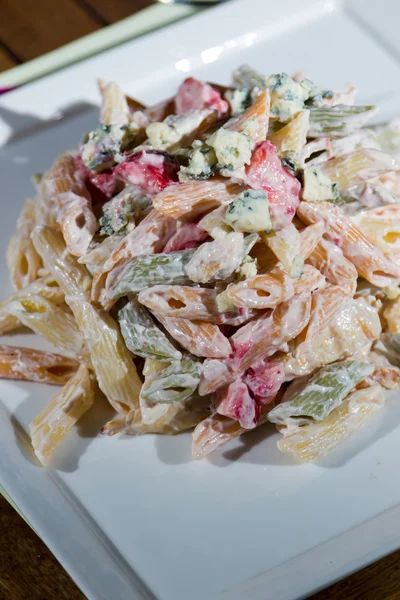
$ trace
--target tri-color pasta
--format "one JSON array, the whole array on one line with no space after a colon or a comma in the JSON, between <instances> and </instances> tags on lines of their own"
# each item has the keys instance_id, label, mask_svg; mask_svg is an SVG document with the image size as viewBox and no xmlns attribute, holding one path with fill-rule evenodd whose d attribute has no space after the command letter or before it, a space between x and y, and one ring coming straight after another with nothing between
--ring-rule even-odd
<instances>
[{"instance_id":1,"label":"tri-color pasta","mask_svg":"<svg viewBox=\"0 0 400 600\"><path fill-rule=\"evenodd\" d=\"M0 334L12 331L23 325L42 336L65 355L7 346L0 346L0 376L65 386L31 424L32 446L42 465L49 464L58 445L83 414L93 405L97 384L117 414L100 429L103 434L172 434L193 428L193 458L201 459L243 433L270 421L280 431L279 449L300 460L317 460L359 428L385 402L382 390L400 387L400 128L397 123L365 128L365 124L377 112L375 107L354 105L354 87L338 92L321 89L300 74L260 74L244 64L234 72L232 86L221 86L188 77L174 96L150 108L126 95L115 82L98 81L102 102L99 126L85 136L80 146L61 155L37 182L36 196L26 201L9 246L7 261L16 293L0 304Z\"/></svg>"}]
</instances>

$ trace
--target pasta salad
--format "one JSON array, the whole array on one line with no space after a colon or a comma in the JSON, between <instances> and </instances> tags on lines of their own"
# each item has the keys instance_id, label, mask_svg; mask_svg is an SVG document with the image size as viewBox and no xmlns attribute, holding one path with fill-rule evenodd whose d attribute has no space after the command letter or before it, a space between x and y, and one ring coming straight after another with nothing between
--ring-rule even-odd
<instances>
[{"instance_id":1,"label":"pasta salad","mask_svg":"<svg viewBox=\"0 0 400 600\"><path fill-rule=\"evenodd\" d=\"M34 178L36 194L25 202L6 256L15 293L0 305L0 331L3 335L23 325L46 338L61 354L0 345L0 376L64 386L30 425L33 451L43 465L48 465L62 440L102 392L116 412L114 418L102 426L102 434L173 434L193 428L193 458L201 459L239 435L270 422L280 431L279 449L303 461L319 459L359 428L384 404L383 390L400 386L400 161L400 122L366 126L377 108L355 105L353 85L341 91L322 90L300 73L264 75L243 64L233 74L233 84L227 87L189 77L183 81L175 96L149 107L126 95L115 82L98 81L102 102L99 127L86 134L80 146L59 156L47 172Z\"/></svg>"}]
</instances>

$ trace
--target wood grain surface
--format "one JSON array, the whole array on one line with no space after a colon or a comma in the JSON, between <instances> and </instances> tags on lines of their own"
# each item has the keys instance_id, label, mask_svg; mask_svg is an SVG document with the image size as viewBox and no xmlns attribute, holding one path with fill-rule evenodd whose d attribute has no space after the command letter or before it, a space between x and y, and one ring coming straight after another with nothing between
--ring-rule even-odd
<instances>
[{"instance_id":1,"label":"wood grain surface","mask_svg":"<svg viewBox=\"0 0 400 600\"><path fill-rule=\"evenodd\" d=\"M109 24L124 18L143 8L152 4L152 0L0 0L0 72L31 59ZM83 595L44 544L33 531L5 500L0 495L0 600L84 600ZM311 600L400 600L400 550L313 596ZM287 585L295 586L295 580Z\"/></svg>"}]
</instances>

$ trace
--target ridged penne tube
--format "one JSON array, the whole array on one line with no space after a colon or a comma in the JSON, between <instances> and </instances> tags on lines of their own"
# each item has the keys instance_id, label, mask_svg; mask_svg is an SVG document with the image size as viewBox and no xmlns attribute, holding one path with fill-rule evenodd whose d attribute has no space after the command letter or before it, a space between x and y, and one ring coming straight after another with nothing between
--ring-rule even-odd
<instances>
[{"instance_id":1,"label":"ridged penne tube","mask_svg":"<svg viewBox=\"0 0 400 600\"><path fill-rule=\"evenodd\" d=\"M351 296L351 294L348 289L337 286L328 286L319 290L313 294L311 308L311 316L307 326L296 339L294 343L296 350L295 355L305 359L309 353L313 353L312 341L326 328L343 305Z\"/></svg>"},{"instance_id":2,"label":"ridged penne tube","mask_svg":"<svg viewBox=\"0 0 400 600\"><path fill-rule=\"evenodd\" d=\"M353 392L345 399L343 403L330 413L324 421L299 427L278 441L278 447L282 452L289 454L302 461L311 461L316 460L324 456L338 445L344 441L354 432L361 428L364 424L385 402L381 386L374 386Z\"/></svg>"},{"instance_id":3,"label":"ridged penne tube","mask_svg":"<svg viewBox=\"0 0 400 600\"><path fill-rule=\"evenodd\" d=\"M58 229L61 227L57 222L58 204L54 195L54 188L52 174L52 168L42 176L38 189L38 192L35 204L35 221L37 225L42 225Z\"/></svg>"},{"instance_id":4,"label":"ridged penne tube","mask_svg":"<svg viewBox=\"0 0 400 600\"><path fill-rule=\"evenodd\" d=\"M197 215L211 210L221 205L229 204L234 198L238 194L243 190L243 186L220 177L215 177L204 181L196 181L175 185L169 186L156 195L153 202L155 208L165 215L177 219L191 219Z\"/></svg>"},{"instance_id":5,"label":"ridged penne tube","mask_svg":"<svg viewBox=\"0 0 400 600\"><path fill-rule=\"evenodd\" d=\"M120 243L93 278L92 297L93 302L100 302L106 305L110 301L107 291L113 287L119 275L129 261L143 254L150 254L160 252L163 248L171 235L175 232L176 224L174 220L161 214L154 209L134 230L122 238Z\"/></svg>"},{"instance_id":6,"label":"ridged penne tube","mask_svg":"<svg viewBox=\"0 0 400 600\"><path fill-rule=\"evenodd\" d=\"M44 263L58 284L65 296L81 296L88 299L90 292L92 280L85 266L79 264L76 259L69 253L67 249L61 233L44 226L37 226L32 233L32 239L36 249L42 258Z\"/></svg>"},{"instance_id":7,"label":"ridged penne tube","mask_svg":"<svg viewBox=\"0 0 400 600\"><path fill-rule=\"evenodd\" d=\"M23 380L56 385L64 385L73 375L77 370L79 366L78 361L51 352L29 349L31 348L15 347L0 345L0 378Z\"/></svg>"},{"instance_id":8,"label":"ridged penne tube","mask_svg":"<svg viewBox=\"0 0 400 600\"><path fill-rule=\"evenodd\" d=\"M300 277L303 268L304 260L300 253L300 234L292 222L291 223L273 235L261 234L261 237L282 264L284 269L291 275L295 277Z\"/></svg>"},{"instance_id":9,"label":"ridged penne tube","mask_svg":"<svg viewBox=\"0 0 400 600\"><path fill-rule=\"evenodd\" d=\"M314 291L325 286L325 278L318 270L305 264L303 268L303 273L300 279L294 278L289 275L282 269L277 267L265 275L258 275L247 279L237 284L230 284L227 288L225 292L227 299L237 307L245 307L258 309L275 308L279 304L297 294Z\"/></svg>"},{"instance_id":10,"label":"ridged penne tube","mask_svg":"<svg viewBox=\"0 0 400 600\"><path fill-rule=\"evenodd\" d=\"M63 440L73 426L94 403L94 386L87 368L82 364L76 373L35 419L30 423L30 433L34 452L42 465L47 466L51 461L58 446Z\"/></svg>"},{"instance_id":11,"label":"ridged penne tube","mask_svg":"<svg viewBox=\"0 0 400 600\"><path fill-rule=\"evenodd\" d=\"M39 270L42 266L42 262L40 257L34 247L30 237L31 233L35 226L35 200L31 199L27 199L20 215L18 218L16 231L9 242L6 258L12 281L15 289L19 290L37 279Z\"/></svg>"},{"instance_id":12,"label":"ridged penne tube","mask_svg":"<svg viewBox=\"0 0 400 600\"><path fill-rule=\"evenodd\" d=\"M146 105L145 105L136 99L125 93L125 98L131 113L138 111L142 111L146 109ZM107 82L99 77L97 80L97 86L102 97L107 86Z\"/></svg>"},{"instance_id":13,"label":"ridged penne tube","mask_svg":"<svg viewBox=\"0 0 400 600\"><path fill-rule=\"evenodd\" d=\"M257 143L265 140L267 136L270 112L270 104L271 100L269 90L264 90L258 97L254 103L243 113L239 116L226 124L225 128L229 130L244 134L252 138L255 143Z\"/></svg>"},{"instance_id":14,"label":"ridged penne tube","mask_svg":"<svg viewBox=\"0 0 400 600\"><path fill-rule=\"evenodd\" d=\"M138 298L139 302L153 311L166 316L195 320L203 320L212 323L222 323L225 317L219 312L216 299L217 297L217 291L209 288L196 288L187 286L173 285L158 285L144 290L139 293Z\"/></svg>"},{"instance_id":15,"label":"ridged penne tube","mask_svg":"<svg viewBox=\"0 0 400 600\"><path fill-rule=\"evenodd\" d=\"M314 309L307 329L293 343L293 355L287 355L285 362L285 372L287 380L311 373L315 368L353 356L362 351L368 350L373 342L378 339L381 333L381 323L377 307L368 298L362 297L355 299L348 298L344 300L346 293L342 288L329 287L317 292L313 297Z\"/></svg>"},{"instance_id":16,"label":"ridged penne tube","mask_svg":"<svg viewBox=\"0 0 400 600\"><path fill-rule=\"evenodd\" d=\"M199 423L194 429L192 441L192 457L196 460L200 460L222 447L237 437L249 431L243 428L238 421L218 414L212 414ZM260 416L257 427L263 424L267 421L267 417L268 411L263 411Z\"/></svg>"},{"instance_id":17,"label":"ridged penne tube","mask_svg":"<svg viewBox=\"0 0 400 600\"><path fill-rule=\"evenodd\" d=\"M81 332L78 327L74 318L70 313L46 299L37 295L32 294L24 297L22 296L9 303L7 308L9 313L15 316L21 323L29 328L36 333L41 335L57 348L61 350L69 357L81 359L90 364L90 360L87 348Z\"/></svg>"},{"instance_id":18,"label":"ridged penne tube","mask_svg":"<svg viewBox=\"0 0 400 600\"><path fill-rule=\"evenodd\" d=\"M325 228L325 235L341 249L345 257L349 259L355 266L359 274L377 287L389 286L400 279L400 266L395 263L385 256L382 251L373 244L349 219L340 208L327 202L302 202L297 212L298 216L306 223L324 222Z\"/></svg>"},{"instance_id":19,"label":"ridged penne tube","mask_svg":"<svg viewBox=\"0 0 400 600\"><path fill-rule=\"evenodd\" d=\"M222 358L228 356L232 350L229 341L215 324L206 322L165 316L154 312L156 317L172 337L184 348L197 357Z\"/></svg>"},{"instance_id":20,"label":"ridged penne tube","mask_svg":"<svg viewBox=\"0 0 400 600\"><path fill-rule=\"evenodd\" d=\"M303 149L306 144L310 118L310 110L303 110L293 117L289 122L276 132L267 137L276 147L280 156L290 153L299 154Z\"/></svg>"},{"instance_id":21,"label":"ridged penne tube","mask_svg":"<svg viewBox=\"0 0 400 600\"><path fill-rule=\"evenodd\" d=\"M78 259L78 263L86 265L87 269L94 273L100 268L101 268L111 255L113 251L119 247L121 243L121 236L117 235L109 235L101 242Z\"/></svg>"},{"instance_id":22,"label":"ridged penne tube","mask_svg":"<svg viewBox=\"0 0 400 600\"><path fill-rule=\"evenodd\" d=\"M385 321L386 327L386 331L391 334L396 334L400 333L400 296L393 300L389 301L384 304L383 315Z\"/></svg>"},{"instance_id":23,"label":"ridged penne tube","mask_svg":"<svg viewBox=\"0 0 400 600\"><path fill-rule=\"evenodd\" d=\"M325 239L321 239L308 258L307 262L319 270L326 278L329 283L335 286L339 286L348 290L350 295L353 295L356 289L358 275L355 267L343 254L340 248L330 241Z\"/></svg>"},{"instance_id":24,"label":"ridged penne tube","mask_svg":"<svg viewBox=\"0 0 400 600\"><path fill-rule=\"evenodd\" d=\"M100 118L101 123L105 125L124 125L129 123L129 107L125 95L119 86L114 82L109 82L104 88L102 92L102 104Z\"/></svg>"},{"instance_id":25,"label":"ridged penne tube","mask_svg":"<svg viewBox=\"0 0 400 600\"><path fill-rule=\"evenodd\" d=\"M112 406L119 412L126 413L131 409L136 410L139 406L139 397L141 382L136 370L130 353L125 344L118 327L112 317L103 311L98 311L88 300L88 291L85 267L67 252L61 234L47 228L37 227L34 232L34 245L41 255L45 265L54 276L66 296L66 300L72 311L89 349L91 360L100 388L104 393Z\"/></svg>"},{"instance_id":26,"label":"ridged penne tube","mask_svg":"<svg viewBox=\"0 0 400 600\"><path fill-rule=\"evenodd\" d=\"M386 255L394 258L398 260L400 256L400 204L392 204L385 206L363 211L353 217L352 220L369 239Z\"/></svg>"},{"instance_id":27,"label":"ridged penne tube","mask_svg":"<svg viewBox=\"0 0 400 600\"><path fill-rule=\"evenodd\" d=\"M240 374L248 369L252 364L273 354L301 332L307 324L310 318L311 300L311 294L301 294L284 303L280 304L275 310L269 310L264 314L243 326L230 338L232 352L228 358L217 360L206 360L203 364L203 370L200 382L199 391L200 395L206 395L231 382Z\"/></svg>"},{"instance_id":28,"label":"ridged penne tube","mask_svg":"<svg viewBox=\"0 0 400 600\"><path fill-rule=\"evenodd\" d=\"M57 221L60 225L68 250L76 256L82 256L86 252L98 226L97 221L93 213L89 194L83 183L76 176L76 169L75 158L72 154L64 153L57 159L46 176L47 193L53 196L57 206Z\"/></svg>"},{"instance_id":29,"label":"ridged penne tube","mask_svg":"<svg viewBox=\"0 0 400 600\"><path fill-rule=\"evenodd\" d=\"M349 154L332 159L324 163L320 167L321 173L330 179L332 183L337 183L339 190L344 190L351 186L368 181L389 172L399 170L400 166L393 156L371 148L363 148Z\"/></svg>"},{"instance_id":30,"label":"ridged penne tube","mask_svg":"<svg viewBox=\"0 0 400 600\"><path fill-rule=\"evenodd\" d=\"M64 294L51 274L46 276L38 278L33 282L29 284L5 301L0 303L0 335L3 335L20 327L21 324L17 317L10 313L8 309L9 304L21 297L27 297L33 294L37 295L49 300L57 305L64 302Z\"/></svg>"}]
</instances>

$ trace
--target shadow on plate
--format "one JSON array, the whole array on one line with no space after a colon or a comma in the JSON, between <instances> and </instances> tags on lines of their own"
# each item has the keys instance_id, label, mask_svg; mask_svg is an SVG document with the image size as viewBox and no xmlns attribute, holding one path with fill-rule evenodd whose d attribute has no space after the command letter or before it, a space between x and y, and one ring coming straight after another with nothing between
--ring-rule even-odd
<instances>
[{"instance_id":1,"label":"shadow on plate","mask_svg":"<svg viewBox=\"0 0 400 600\"><path fill-rule=\"evenodd\" d=\"M52 118L46 119L42 119L31 113L22 113L16 112L4 107L0 107L0 120L4 121L11 129L9 136L5 141L7 145L50 128L68 119L82 115L82 113L92 113L88 117L94 114L98 119L98 106L87 102L76 102L61 108L59 112L55 114ZM64 149L69 147L68 140ZM83 131L77 133L82 136Z\"/></svg>"},{"instance_id":2,"label":"shadow on plate","mask_svg":"<svg viewBox=\"0 0 400 600\"><path fill-rule=\"evenodd\" d=\"M95 438L100 435L100 428L115 414L114 411L102 394L98 394L94 405L82 418L66 437L57 449L51 464L51 468L67 473L75 471L79 466L79 461ZM26 421L27 415L37 416L32 414L32 404L34 401L34 388L37 384L31 383L28 385L33 386L32 392L18 407L10 418L10 421L13 428L17 444L25 459L36 465L40 464L33 451L29 435L21 424L21 422ZM55 396L61 388L53 385Z\"/></svg>"}]
</instances>

